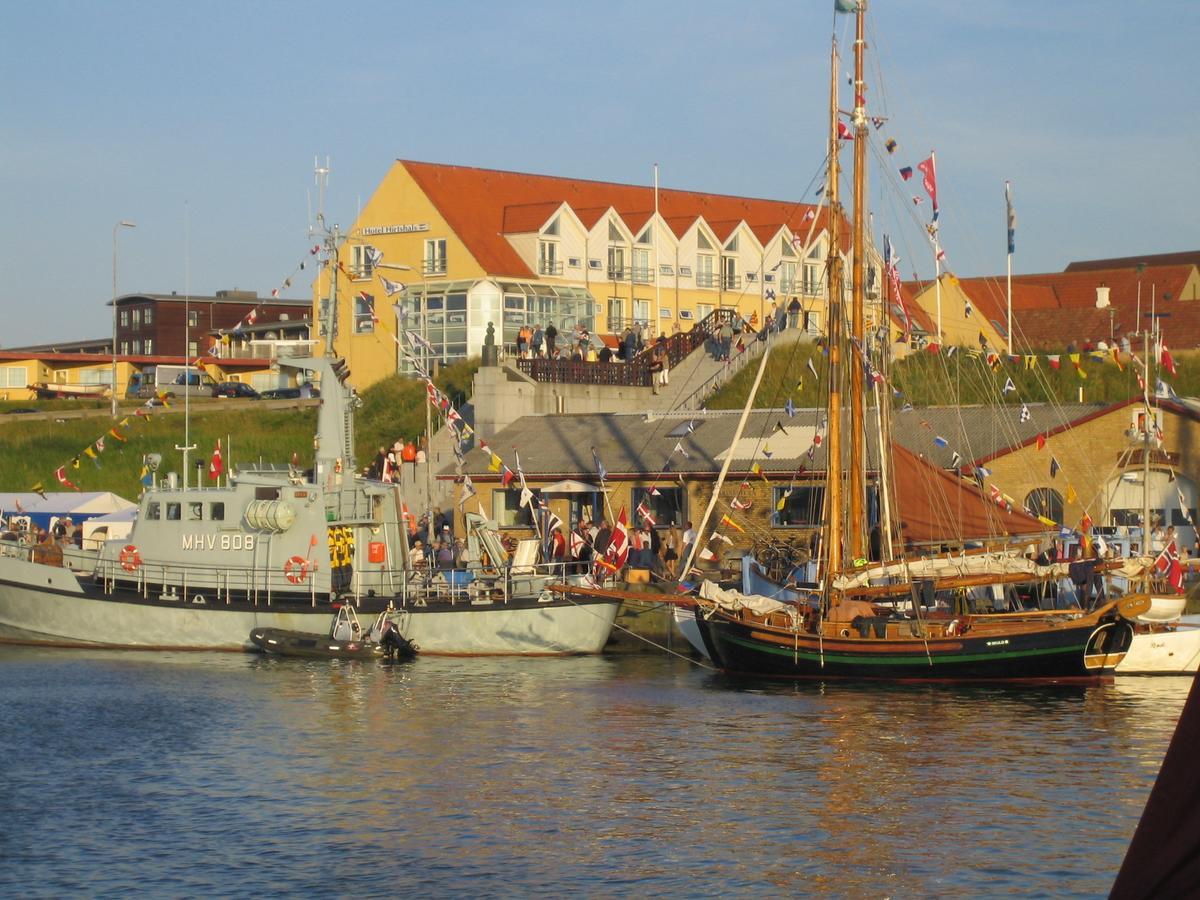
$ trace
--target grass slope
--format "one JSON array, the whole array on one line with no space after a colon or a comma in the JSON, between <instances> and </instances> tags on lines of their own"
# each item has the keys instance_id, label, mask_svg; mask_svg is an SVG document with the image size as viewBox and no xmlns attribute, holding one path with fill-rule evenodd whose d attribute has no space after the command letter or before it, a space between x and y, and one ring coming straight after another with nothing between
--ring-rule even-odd
<instances>
[{"instance_id":1,"label":"grass slope","mask_svg":"<svg viewBox=\"0 0 1200 900\"><path fill-rule=\"evenodd\" d=\"M27 491L39 481L47 492L65 489L55 479L56 468L66 465L65 476L83 491L110 491L133 498L141 491L139 481L143 454L160 453L164 460L160 471L182 471L182 453L174 448L183 443L184 420L177 405L170 414L153 413L148 422L127 409L128 425L118 430L127 440L122 443L108 433L113 424L107 415L108 402L51 401L16 403L9 406L43 409L96 409L97 417L39 421L18 415L0 417L0 491ZM295 451L304 462L310 461L317 407L269 410L255 405L233 410L217 401L196 404L191 421L192 464L202 462L204 474L217 439L222 441L226 466L253 461L287 462ZM356 418L356 454L360 468L368 464L380 444L390 444L399 438L416 439L424 430L425 383L396 375L363 391L363 406ZM470 360L443 368L434 381L459 404L463 403L478 362ZM82 452L103 436L106 448L94 462Z\"/></svg>"},{"instance_id":2,"label":"grass slope","mask_svg":"<svg viewBox=\"0 0 1200 900\"><path fill-rule=\"evenodd\" d=\"M1123 361L1123 371L1108 357L1099 362L1085 355L1081 360L1082 378L1064 352L1059 370L1051 369L1044 354L1038 354L1036 368L1027 369L1023 356L1016 364L1004 360L996 369L960 350L951 356L921 352L894 363L890 386L899 392L896 403L910 402L915 406L1000 403L1077 402L1081 392L1085 402L1120 402L1140 393L1133 364ZM761 408L783 406L789 397L797 407L822 406L825 401L827 360L820 346L805 342L783 348L771 356L754 406ZM717 392L706 405L712 409L733 409L743 407L758 366L749 364ZM1176 355L1177 377L1164 376L1180 396L1200 396L1200 354ZM1003 389L1010 378L1014 387L1006 393ZM820 377L815 377L809 367L810 362Z\"/></svg>"}]
</instances>

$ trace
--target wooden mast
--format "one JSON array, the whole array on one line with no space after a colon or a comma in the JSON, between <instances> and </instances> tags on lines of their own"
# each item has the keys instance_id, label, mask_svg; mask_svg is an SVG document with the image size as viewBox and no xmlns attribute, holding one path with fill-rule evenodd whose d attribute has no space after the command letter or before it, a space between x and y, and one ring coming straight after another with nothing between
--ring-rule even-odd
<instances>
[{"instance_id":1,"label":"wooden mast","mask_svg":"<svg viewBox=\"0 0 1200 900\"><path fill-rule=\"evenodd\" d=\"M824 577L826 592L831 588L834 577L842 568L843 550L842 546L843 530L842 450L841 365L843 318L842 303L843 277L840 253L842 212L838 198L839 164L838 53L835 39L831 56L830 112L830 136L827 193L827 207L829 236L828 269L828 316L829 388L827 411L826 470L826 519L828 524L825 541L826 567Z\"/></svg>"},{"instance_id":2,"label":"wooden mast","mask_svg":"<svg viewBox=\"0 0 1200 900\"><path fill-rule=\"evenodd\" d=\"M857 349L852 351L850 363L850 421L848 543L848 555L855 560L866 557L865 476L865 400L863 359L858 355L866 352L864 317L864 265L867 244L865 229L865 184L867 125L865 109L864 55L865 43L865 0L859 0L856 9L854 100L852 119L854 130L853 200L853 235L851 335Z\"/></svg>"}]
</instances>

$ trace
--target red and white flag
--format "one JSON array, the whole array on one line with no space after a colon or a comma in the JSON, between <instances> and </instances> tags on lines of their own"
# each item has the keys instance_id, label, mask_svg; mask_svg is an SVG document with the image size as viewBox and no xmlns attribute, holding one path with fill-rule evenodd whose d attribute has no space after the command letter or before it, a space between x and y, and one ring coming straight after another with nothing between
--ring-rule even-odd
<instances>
[{"instance_id":1,"label":"red and white flag","mask_svg":"<svg viewBox=\"0 0 1200 900\"><path fill-rule=\"evenodd\" d=\"M65 466L60 466L55 472L56 479L63 485L68 488L76 491L80 491L79 487L71 482L66 476L65 471Z\"/></svg>"},{"instance_id":2,"label":"red and white flag","mask_svg":"<svg viewBox=\"0 0 1200 900\"><path fill-rule=\"evenodd\" d=\"M932 203L934 220L938 215L938 208L935 161L935 154L931 151L930 157L917 165L917 169L923 174L923 185Z\"/></svg>"},{"instance_id":3,"label":"red and white flag","mask_svg":"<svg viewBox=\"0 0 1200 900\"><path fill-rule=\"evenodd\" d=\"M655 527L657 523L648 504L643 499L637 507L636 511L649 527Z\"/></svg>"},{"instance_id":4,"label":"red and white flag","mask_svg":"<svg viewBox=\"0 0 1200 900\"><path fill-rule=\"evenodd\" d=\"M1158 556L1153 564L1155 572L1164 576L1176 593L1184 593L1184 581L1183 570L1179 558L1175 541L1171 541Z\"/></svg>"},{"instance_id":5,"label":"red and white flag","mask_svg":"<svg viewBox=\"0 0 1200 900\"><path fill-rule=\"evenodd\" d=\"M218 438L208 469L208 475L211 480L218 481L224 472L221 451L221 443Z\"/></svg>"},{"instance_id":6,"label":"red and white flag","mask_svg":"<svg viewBox=\"0 0 1200 900\"><path fill-rule=\"evenodd\" d=\"M616 574L625 566L628 560L630 546L626 511L623 507L613 530L604 558L596 560L596 574L600 576Z\"/></svg>"},{"instance_id":7,"label":"red and white flag","mask_svg":"<svg viewBox=\"0 0 1200 900\"><path fill-rule=\"evenodd\" d=\"M1165 341L1160 344L1160 365L1167 370L1173 377L1177 375L1175 364Z\"/></svg>"}]
</instances>

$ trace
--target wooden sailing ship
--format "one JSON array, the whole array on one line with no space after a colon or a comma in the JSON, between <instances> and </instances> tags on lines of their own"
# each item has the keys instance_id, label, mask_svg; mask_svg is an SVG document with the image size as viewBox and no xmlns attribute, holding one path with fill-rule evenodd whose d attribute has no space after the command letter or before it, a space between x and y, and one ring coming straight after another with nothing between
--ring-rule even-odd
<instances>
[{"instance_id":1,"label":"wooden sailing ship","mask_svg":"<svg viewBox=\"0 0 1200 900\"><path fill-rule=\"evenodd\" d=\"M864 87L865 1L857 3L852 122L854 154L851 305L844 309L843 210L838 197L840 134L845 132L838 104L838 57L835 43L832 60L828 186L830 249L828 260L828 393L826 411L826 473L818 584L784 601L747 595L705 582L697 599L663 595L655 599L692 605L703 643L714 663L727 672L773 677L841 677L887 679L930 679L1069 680L1110 676L1125 654L1132 636L1130 619L1148 610L1148 601L1138 597L1099 603L1090 609L995 612L997 600L1016 585L1049 585L1066 575L1065 563L1036 563L1023 547L1006 547L953 555L916 557L894 550L889 525L873 565L868 530L865 379L865 249L867 245L864 180L868 121ZM893 457L886 404L880 404L879 496L885 501L896 496L888 482ZM704 536L733 455L729 453L698 530ZM767 348L732 444L737 447L766 366ZM583 598L607 593L598 589L564 589ZM697 541L680 571L689 572L702 541Z\"/></svg>"}]
</instances>

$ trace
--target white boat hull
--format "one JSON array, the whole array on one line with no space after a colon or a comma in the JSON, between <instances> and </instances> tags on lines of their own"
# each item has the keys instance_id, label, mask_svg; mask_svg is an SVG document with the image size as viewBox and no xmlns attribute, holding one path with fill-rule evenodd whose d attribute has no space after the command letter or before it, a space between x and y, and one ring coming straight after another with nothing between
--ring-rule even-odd
<instances>
[{"instance_id":1,"label":"white boat hull","mask_svg":"<svg viewBox=\"0 0 1200 900\"><path fill-rule=\"evenodd\" d=\"M188 601L163 602L153 599L143 602L90 595L71 570L4 557L0 562L0 640L44 645L145 649L236 650L253 649L249 639L250 630L263 627L325 634L333 618L328 604L319 603L310 610L260 605L250 610L234 608L215 599L199 604ZM551 603L478 605L467 602L401 609L396 616L402 635L415 642L423 653L451 655L563 655L601 652L608 638L620 603L575 604L561 599Z\"/></svg>"},{"instance_id":2,"label":"white boat hull","mask_svg":"<svg viewBox=\"0 0 1200 900\"><path fill-rule=\"evenodd\" d=\"M693 609L679 606L673 606L672 611L673 620L677 629L694 650L703 658L707 658L708 654L703 642Z\"/></svg>"},{"instance_id":3,"label":"white boat hull","mask_svg":"<svg viewBox=\"0 0 1200 900\"><path fill-rule=\"evenodd\" d=\"M1116 674L1193 674L1200 670L1200 624L1177 623L1175 630L1144 633L1135 633L1133 639L1124 659L1116 670Z\"/></svg>"},{"instance_id":4,"label":"white boat hull","mask_svg":"<svg viewBox=\"0 0 1200 900\"><path fill-rule=\"evenodd\" d=\"M463 604L454 611L410 609L400 611L395 618L400 633L417 645L419 653L437 655L551 655L600 653L606 644L619 609L620 603L545 606L540 608L514 608L499 603L486 607Z\"/></svg>"}]
</instances>

